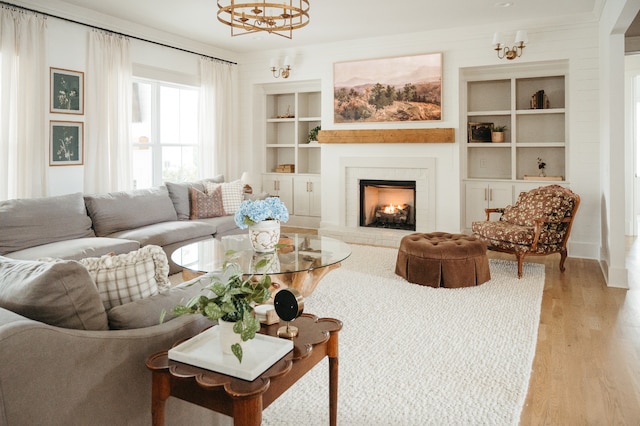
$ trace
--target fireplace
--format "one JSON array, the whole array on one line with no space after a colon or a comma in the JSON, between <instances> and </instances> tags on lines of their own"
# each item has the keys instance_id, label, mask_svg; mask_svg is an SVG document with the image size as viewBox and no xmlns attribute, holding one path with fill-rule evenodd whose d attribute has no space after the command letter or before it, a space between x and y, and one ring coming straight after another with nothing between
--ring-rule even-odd
<instances>
[{"instance_id":1,"label":"fireplace","mask_svg":"<svg viewBox=\"0 0 640 426\"><path fill-rule=\"evenodd\" d=\"M360 204L359 202L360 217L359 226L367 227L383 228L416 231L415 213L416 203L416 181L380 180L360 179L359 184Z\"/></svg>"}]
</instances>

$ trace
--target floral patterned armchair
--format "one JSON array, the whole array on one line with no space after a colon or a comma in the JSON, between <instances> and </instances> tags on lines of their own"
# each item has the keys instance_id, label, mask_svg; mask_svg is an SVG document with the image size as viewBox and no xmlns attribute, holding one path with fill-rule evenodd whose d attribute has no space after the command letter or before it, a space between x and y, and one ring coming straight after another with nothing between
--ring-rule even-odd
<instances>
[{"instance_id":1,"label":"floral patterned armchair","mask_svg":"<svg viewBox=\"0 0 640 426\"><path fill-rule=\"evenodd\" d=\"M558 185L549 185L521 193L515 205L502 208L485 209L486 215L486 221L472 223L473 234L484 242L490 250L516 254L518 265L518 278L522 278L522 268L524 257L530 255L547 255L560 252L560 270L564 273L564 265L567 255L566 245L577 210L580 203L580 197L571 191ZM490 213L502 213L498 221L490 221Z\"/></svg>"}]
</instances>

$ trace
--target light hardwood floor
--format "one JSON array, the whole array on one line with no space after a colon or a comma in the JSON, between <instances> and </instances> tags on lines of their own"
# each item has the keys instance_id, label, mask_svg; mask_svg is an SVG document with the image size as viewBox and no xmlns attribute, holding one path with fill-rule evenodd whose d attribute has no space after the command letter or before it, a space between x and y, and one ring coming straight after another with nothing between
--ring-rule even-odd
<instances>
[{"instance_id":1,"label":"light hardwood floor","mask_svg":"<svg viewBox=\"0 0 640 426\"><path fill-rule=\"evenodd\" d=\"M630 285L630 290L607 287L598 262L594 260L568 258L564 274L559 271L559 255L540 257L527 257L524 261L544 264L546 277L542 303L538 339L529 388L521 418L520 425L640 425L640 241L629 237L627 251L627 263ZM489 257L514 260L513 256L489 251ZM287 232L310 232L306 230L292 228Z\"/></svg>"}]
</instances>

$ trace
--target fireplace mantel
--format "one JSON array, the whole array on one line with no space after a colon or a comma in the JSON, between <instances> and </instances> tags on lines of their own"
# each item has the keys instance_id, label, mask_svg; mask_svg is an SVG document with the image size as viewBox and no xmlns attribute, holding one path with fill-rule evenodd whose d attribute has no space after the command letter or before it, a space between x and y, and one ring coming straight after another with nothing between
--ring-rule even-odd
<instances>
[{"instance_id":1,"label":"fireplace mantel","mask_svg":"<svg viewBox=\"0 0 640 426\"><path fill-rule=\"evenodd\" d=\"M355 143L361 144L362 143L454 143L455 139L454 128L429 128L425 129L401 129L347 130L319 130L317 139L319 143L334 143L338 144Z\"/></svg>"}]
</instances>

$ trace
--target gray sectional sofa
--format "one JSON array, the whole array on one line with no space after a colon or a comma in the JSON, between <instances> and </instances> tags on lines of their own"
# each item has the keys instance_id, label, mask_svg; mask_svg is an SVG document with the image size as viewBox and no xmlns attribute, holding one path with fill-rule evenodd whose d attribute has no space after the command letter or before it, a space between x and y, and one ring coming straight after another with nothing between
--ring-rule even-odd
<instances>
[{"instance_id":1,"label":"gray sectional sofa","mask_svg":"<svg viewBox=\"0 0 640 426\"><path fill-rule=\"evenodd\" d=\"M118 254L125 253L146 245L157 245L163 248L170 262L170 275L181 270L171 260L171 255L177 248L195 241L243 232L236 226L232 215L194 220L189 220L190 208L188 190L189 186L204 191L203 182L186 183L167 183L163 186L146 189L95 195L84 195L80 193L33 199L8 200L0 202L0 256L28 260L50 257L75 260L112 253ZM210 180L221 183L225 179L221 176Z\"/></svg>"},{"instance_id":2,"label":"gray sectional sofa","mask_svg":"<svg viewBox=\"0 0 640 426\"><path fill-rule=\"evenodd\" d=\"M128 253L142 246L159 245L169 255L176 248L192 241L240 232L231 216L189 221L188 184L168 184L157 188L97 195L72 194L38 199L0 201L0 425L150 425L151 375L143 363L148 355L168 348L177 341L193 336L213 324L201 316L172 317L160 325L160 312L186 301L200 290L199 286L178 286L151 296L106 309L89 271L77 260L112 253ZM170 398L166 409L168 425L230 424L229 419L192 404ZM172 272L180 270L173 264Z\"/></svg>"}]
</instances>

